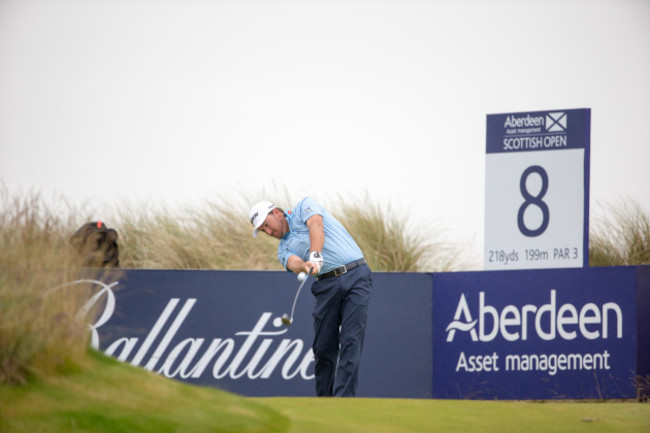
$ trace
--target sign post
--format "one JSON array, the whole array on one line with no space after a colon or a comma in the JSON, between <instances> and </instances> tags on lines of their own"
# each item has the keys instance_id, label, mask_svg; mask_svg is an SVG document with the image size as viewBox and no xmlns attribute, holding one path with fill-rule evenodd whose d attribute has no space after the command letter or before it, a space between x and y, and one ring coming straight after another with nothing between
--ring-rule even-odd
<instances>
[{"instance_id":1,"label":"sign post","mask_svg":"<svg viewBox=\"0 0 650 433\"><path fill-rule=\"evenodd\" d=\"M486 270L588 267L590 108L487 115L486 172L485 248L484 265Z\"/></svg>"}]
</instances>

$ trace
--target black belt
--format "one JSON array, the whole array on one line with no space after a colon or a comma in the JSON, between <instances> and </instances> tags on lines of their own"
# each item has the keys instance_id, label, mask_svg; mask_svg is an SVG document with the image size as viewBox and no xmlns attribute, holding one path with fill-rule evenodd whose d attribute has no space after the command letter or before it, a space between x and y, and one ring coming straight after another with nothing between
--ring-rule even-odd
<instances>
[{"instance_id":1,"label":"black belt","mask_svg":"<svg viewBox=\"0 0 650 433\"><path fill-rule=\"evenodd\" d=\"M334 269L333 270L318 276L316 280L319 280L341 275L359 266L366 264L366 260L363 258Z\"/></svg>"}]
</instances>

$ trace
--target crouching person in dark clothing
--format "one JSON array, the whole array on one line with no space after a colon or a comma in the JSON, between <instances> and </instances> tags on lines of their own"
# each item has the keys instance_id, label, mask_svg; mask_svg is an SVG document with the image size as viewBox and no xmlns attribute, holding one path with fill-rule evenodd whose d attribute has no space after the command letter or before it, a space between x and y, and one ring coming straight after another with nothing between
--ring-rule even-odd
<instances>
[{"instance_id":1,"label":"crouching person in dark clothing","mask_svg":"<svg viewBox=\"0 0 650 433\"><path fill-rule=\"evenodd\" d=\"M119 259L118 234L116 230L109 228L101 221L87 223L79 228L70 239L70 243L74 247L81 257L83 267L94 268L112 268L119 267Z\"/></svg>"}]
</instances>

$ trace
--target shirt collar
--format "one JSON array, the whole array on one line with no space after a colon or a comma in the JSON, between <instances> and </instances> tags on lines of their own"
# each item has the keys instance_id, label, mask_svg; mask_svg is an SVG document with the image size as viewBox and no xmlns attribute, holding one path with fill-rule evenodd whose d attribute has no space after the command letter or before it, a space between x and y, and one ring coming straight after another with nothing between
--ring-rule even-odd
<instances>
[{"instance_id":1,"label":"shirt collar","mask_svg":"<svg viewBox=\"0 0 650 433\"><path fill-rule=\"evenodd\" d=\"M289 235L291 232L291 227L294 216L292 211L288 210L290 211L285 211L285 213L284 214L288 224L289 230L282 239L286 239Z\"/></svg>"}]
</instances>

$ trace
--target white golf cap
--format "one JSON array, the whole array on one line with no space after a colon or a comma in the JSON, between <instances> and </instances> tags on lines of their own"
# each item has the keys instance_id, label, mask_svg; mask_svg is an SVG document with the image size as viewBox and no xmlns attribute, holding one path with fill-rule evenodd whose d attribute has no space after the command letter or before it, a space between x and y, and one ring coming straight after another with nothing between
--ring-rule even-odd
<instances>
[{"instance_id":1,"label":"white golf cap","mask_svg":"<svg viewBox=\"0 0 650 433\"><path fill-rule=\"evenodd\" d=\"M250 211L249 215L251 223L254 226L253 237L256 237L258 234L258 228L262 225L266 218L269 213L274 209L279 207L268 201L260 201L253 206Z\"/></svg>"}]
</instances>

